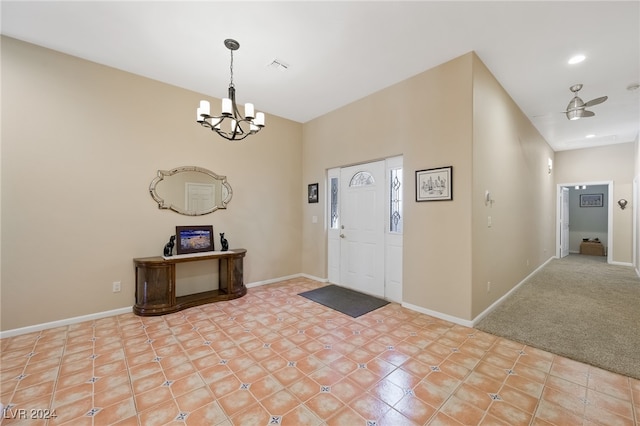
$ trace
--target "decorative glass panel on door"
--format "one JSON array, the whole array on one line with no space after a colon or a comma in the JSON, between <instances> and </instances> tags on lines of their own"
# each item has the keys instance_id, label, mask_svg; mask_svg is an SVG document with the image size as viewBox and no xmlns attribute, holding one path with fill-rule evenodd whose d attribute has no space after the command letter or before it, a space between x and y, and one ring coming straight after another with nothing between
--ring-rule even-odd
<instances>
[{"instance_id":1,"label":"decorative glass panel on door","mask_svg":"<svg viewBox=\"0 0 640 426\"><path fill-rule=\"evenodd\" d=\"M403 218L402 205L402 168L390 169L390 214L389 221L390 227L389 231L395 233L402 233Z\"/></svg>"},{"instance_id":2,"label":"decorative glass panel on door","mask_svg":"<svg viewBox=\"0 0 640 426\"><path fill-rule=\"evenodd\" d=\"M351 187L366 186L375 184L375 180L372 174L366 171L359 171L351 178L349 186Z\"/></svg>"}]
</instances>

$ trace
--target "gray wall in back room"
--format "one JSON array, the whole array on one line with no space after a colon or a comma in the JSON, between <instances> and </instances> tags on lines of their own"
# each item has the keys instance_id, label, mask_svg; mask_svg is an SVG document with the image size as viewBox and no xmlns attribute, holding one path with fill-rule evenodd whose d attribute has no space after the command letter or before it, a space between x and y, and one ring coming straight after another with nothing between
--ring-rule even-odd
<instances>
[{"instance_id":1,"label":"gray wall in back room","mask_svg":"<svg viewBox=\"0 0 640 426\"><path fill-rule=\"evenodd\" d=\"M570 227L569 236L569 251L577 253L580 251L580 244L583 238L588 238L592 240L598 238L606 248L608 235L608 185L593 185L583 189L575 189L575 187L570 187L569 198L569 223ZM580 207L580 194L602 194L603 198L603 203L602 207Z\"/></svg>"}]
</instances>

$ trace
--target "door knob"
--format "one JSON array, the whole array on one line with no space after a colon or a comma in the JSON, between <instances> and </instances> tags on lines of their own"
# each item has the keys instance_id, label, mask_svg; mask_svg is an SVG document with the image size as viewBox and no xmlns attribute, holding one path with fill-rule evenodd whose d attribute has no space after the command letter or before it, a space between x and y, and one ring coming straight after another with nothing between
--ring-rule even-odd
<instances>
[{"instance_id":1,"label":"door knob","mask_svg":"<svg viewBox=\"0 0 640 426\"><path fill-rule=\"evenodd\" d=\"M340 234L340 238L345 238L345 235L344 234Z\"/></svg>"}]
</instances>

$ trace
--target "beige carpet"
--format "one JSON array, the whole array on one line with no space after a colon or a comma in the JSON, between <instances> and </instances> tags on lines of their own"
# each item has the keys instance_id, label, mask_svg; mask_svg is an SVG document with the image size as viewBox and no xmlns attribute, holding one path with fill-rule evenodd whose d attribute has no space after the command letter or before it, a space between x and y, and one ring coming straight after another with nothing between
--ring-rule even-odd
<instances>
[{"instance_id":1,"label":"beige carpet","mask_svg":"<svg viewBox=\"0 0 640 426\"><path fill-rule=\"evenodd\" d=\"M607 264L604 257L570 255L566 258L553 260L523 284L499 306L476 325L478 329L530 345L563 356L628 376L640 379L640 280L632 267Z\"/></svg>"}]
</instances>

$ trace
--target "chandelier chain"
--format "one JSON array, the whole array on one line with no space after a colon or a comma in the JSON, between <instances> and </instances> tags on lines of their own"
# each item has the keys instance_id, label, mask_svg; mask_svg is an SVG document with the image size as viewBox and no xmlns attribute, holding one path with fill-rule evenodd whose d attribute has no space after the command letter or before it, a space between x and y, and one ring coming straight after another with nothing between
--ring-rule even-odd
<instances>
[{"instance_id":1,"label":"chandelier chain","mask_svg":"<svg viewBox=\"0 0 640 426\"><path fill-rule=\"evenodd\" d=\"M233 81L233 50L230 50L231 57L230 64L230 87L235 87Z\"/></svg>"}]
</instances>

